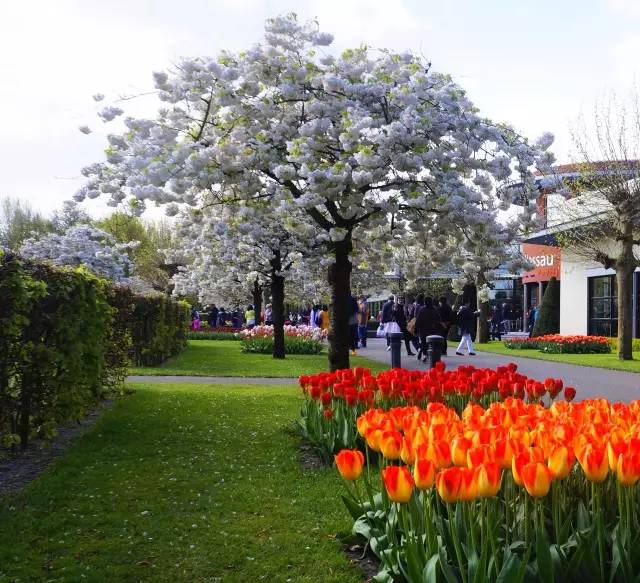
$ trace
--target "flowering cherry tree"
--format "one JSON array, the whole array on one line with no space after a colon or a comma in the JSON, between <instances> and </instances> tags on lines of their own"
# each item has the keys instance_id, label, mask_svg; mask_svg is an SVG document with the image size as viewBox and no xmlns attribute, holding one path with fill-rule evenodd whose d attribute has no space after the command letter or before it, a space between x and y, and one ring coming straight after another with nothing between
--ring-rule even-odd
<instances>
[{"instance_id":1,"label":"flowering cherry tree","mask_svg":"<svg viewBox=\"0 0 640 583\"><path fill-rule=\"evenodd\" d=\"M249 204L237 202L220 207L214 205L183 212L180 218L179 237L183 247L191 251L191 260L189 266L175 278L177 291L187 288L200 294L227 288L234 283L241 286L243 282L251 284L256 312L260 310L262 286L266 284L270 289L272 301L274 333L273 358L285 358L284 328L285 316L285 279L291 277L296 281L304 257L312 254L315 248L322 244L324 237L304 213L285 210L275 212L272 204L262 203Z\"/></svg>"},{"instance_id":2,"label":"flowering cherry tree","mask_svg":"<svg viewBox=\"0 0 640 583\"><path fill-rule=\"evenodd\" d=\"M353 237L359 229L387 225L389 214L405 214L429 222L435 217L456 217L456 223L475 224L476 204L490 190L493 197L505 194L501 187L517 173L525 200L531 195L533 182L529 168L546 162L543 148L530 145L506 125L494 123L481 116L461 88L448 76L434 72L420 56L386 50L374 52L362 47L335 55L321 48L332 43L332 36L320 31L316 22L299 23L293 14L267 20L264 41L239 54L224 51L216 58L183 59L173 71L153 74L160 99L165 102L155 119L125 119L126 134L110 136L106 161L84 169L88 182L76 196L77 200L108 194L115 205L129 192L137 198L167 205L168 213L177 214L180 203L199 207L206 198L222 204L238 200L249 203L265 201L281 213L293 208L302 210L324 234L332 261L328 270L332 307L329 360L332 370L349 366L348 318ZM123 113L120 108L106 107L101 116L105 122Z\"/></svg>"},{"instance_id":3,"label":"flowering cherry tree","mask_svg":"<svg viewBox=\"0 0 640 583\"><path fill-rule=\"evenodd\" d=\"M22 246L20 253L23 257L47 261L59 265L79 266L83 265L90 271L99 276L120 283L132 283L133 265L127 253L137 243L118 244L113 237L104 231L88 225L78 225L68 229L64 234L50 234L38 239L29 239Z\"/></svg>"}]
</instances>

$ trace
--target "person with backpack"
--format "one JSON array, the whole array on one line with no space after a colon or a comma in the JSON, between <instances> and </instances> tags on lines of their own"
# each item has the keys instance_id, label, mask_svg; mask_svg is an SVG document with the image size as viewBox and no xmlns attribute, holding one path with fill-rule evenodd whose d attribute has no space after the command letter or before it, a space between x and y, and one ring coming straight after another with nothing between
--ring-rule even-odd
<instances>
[{"instance_id":1,"label":"person with backpack","mask_svg":"<svg viewBox=\"0 0 640 583\"><path fill-rule=\"evenodd\" d=\"M413 356L415 353L411 349L411 335L407 328L407 321L405 312L404 299L400 296L398 296L393 307L392 315L393 319L398 325L403 335L403 338L408 356Z\"/></svg>"},{"instance_id":2,"label":"person with backpack","mask_svg":"<svg viewBox=\"0 0 640 583\"><path fill-rule=\"evenodd\" d=\"M478 310L474 312L470 307L470 301L466 300L457 312L457 322L460 329L461 340L456 351L456 355L462 356L464 355L463 351L466 343L469 356L475 356L471 334L474 333L476 325L476 321L481 312Z\"/></svg>"},{"instance_id":3,"label":"person with backpack","mask_svg":"<svg viewBox=\"0 0 640 583\"><path fill-rule=\"evenodd\" d=\"M420 310L416 319L416 333L420 340L421 349L420 350L420 355L423 361L426 361L427 355L427 336L436 335L442 336L444 328L439 312L435 307L432 297L425 297L424 304Z\"/></svg>"}]
</instances>

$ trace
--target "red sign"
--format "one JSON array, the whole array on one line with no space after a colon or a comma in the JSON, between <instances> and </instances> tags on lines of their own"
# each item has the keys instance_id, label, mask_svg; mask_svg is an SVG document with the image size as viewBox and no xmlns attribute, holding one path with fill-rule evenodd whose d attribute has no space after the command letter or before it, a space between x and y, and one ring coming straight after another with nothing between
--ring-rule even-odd
<instances>
[{"instance_id":1,"label":"red sign","mask_svg":"<svg viewBox=\"0 0 640 583\"><path fill-rule=\"evenodd\" d=\"M559 247L531 244L522 244L522 253L534 266L534 268L521 274L523 283L547 281L552 277L560 278L560 271L561 251Z\"/></svg>"}]
</instances>

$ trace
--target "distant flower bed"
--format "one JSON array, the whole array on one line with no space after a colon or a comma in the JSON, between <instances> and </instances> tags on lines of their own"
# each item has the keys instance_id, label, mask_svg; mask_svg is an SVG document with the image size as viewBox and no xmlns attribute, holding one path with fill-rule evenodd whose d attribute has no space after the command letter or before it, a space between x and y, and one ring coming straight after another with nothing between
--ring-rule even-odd
<instances>
[{"instance_id":1,"label":"distant flower bed","mask_svg":"<svg viewBox=\"0 0 640 583\"><path fill-rule=\"evenodd\" d=\"M323 347L323 340L327 337L327 332L319 329L308 326L284 326L285 338L285 352L289 354L317 354L321 352ZM246 329L239 332L238 337L240 338L243 352L260 353L267 354L273 352L273 326L257 326L251 329Z\"/></svg>"},{"instance_id":2,"label":"distant flower bed","mask_svg":"<svg viewBox=\"0 0 640 583\"><path fill-rule=\"evenodd\" d=\"M510 349L526 349L537 350L547 353L582 354L605 353L611 352L611 345L610 341L607 337L599 336L571 335L565 335L553 334L538 337L528 338L519 338L509 339L504 341L505 346Z\"/></svg>"},{"instance_id":3,"label":"distant flower bed","mask_svg":"<svg viewBox=\"0 0 640 583\"><path fill-rule=\"evenodd\" d=\"M240 340L239 336L237 335L238 329L230 326L211 327L203 326L199 331L191 331L188 335L189 340Z\"/></svg>"}]
</instances>

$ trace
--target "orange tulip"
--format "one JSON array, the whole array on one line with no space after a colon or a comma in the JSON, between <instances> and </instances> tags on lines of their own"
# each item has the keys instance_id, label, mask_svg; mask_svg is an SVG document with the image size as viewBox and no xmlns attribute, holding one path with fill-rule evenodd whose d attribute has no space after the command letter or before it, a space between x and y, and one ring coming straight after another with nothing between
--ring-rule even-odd
<instances>
[{"instance_id":1,"label":"orange tulip","mask_svg":"<svg viewBox=\"0 0 640 583\"><path fill-rule=\"evenodd\" d=\"M435 478L435 472L436 470L435 465L432 461L425 459L421 459L416 462L413 472L413 477L417 488L421 490L429 489L433 486Z\"/></svg>"},{"instance_id":2,"label":"orange tulip","mask_svg":"<svg viewBox=\"0 0 640 583\"><path fill-rule=\"evenodd\" d=\"M463 468L453 467L444 470L437 474L436 479L436 488L443 501L447 503L452 503L459 500L460 489L461 485Z\"/></svg>"},{"instance_id":3,"label":"orange tulip","mask_svg":"<svg viewBox=\"0 0 640 583\"><path fill-rule=\"evenodd\" d=\"M628 449L628 445L625 441L619 440L610 440L607 444L607 456L610 470L613 472L616 472L617 468L618 459L621 454L626 453Z\"/></svg>"},{"instance_id":4,"label":"orange tulip","mask_svg":"<svg viewBox=\"0 0 640 583\"><path fill-rule=\"evenodd\" d=\"M391 431L385 431L380 438L379 443L380 450L385 459L392 460L398 460L400 457L403 441L402 435L398 431L395 430Z\"/></svg>"},{"instance_id":5,"label":"orange tulip","mask_svg":"<svg viewBox=\"0 0 640 583\"><path fill-rule=\"evenodd\" d=\"M590 481L598 483L603 482L606 478L609 472L609 465L607 456L604 447L600 447L591 445L587 445L578 460L586 476Z\"/></svg>"},{"instance_id":6,"label":"orange tulip","mask_svg":"<svg viewBox=\"0 0 640 583\"><path fill-rule=\"evenodd\" d=\"M500 467L497 463L486 463L478 466L476 471L477 491L478 496L484 498L496 496L500 488L501 484L502 471Z\"/></svg>"},{"instance_id":7,"label":"orange tulip","mask_svg":"<svg viewBox=\"0 0 640 583\"><path fill-rule=\"evenodd\" d=\"M531 497L541 497L546 496L549 491L552 479L552 474L548 467L541 462L534 461L525 465L521 472L521 476L524 486Z\"/></svg>"},{"instance_id":8,"label":"orange tulip","mask_svg":"<svg viewBox=\"0 0 640 583\"><path fill-rule=\"evenodd\" d=\"M382 477L389 499L393 502L402 503L406 503L410 500L414 486L414 481L411 474L406 466L388 466L382 470Z\"/></svg>"},{"instance_id":9,"label":"orange tulip","mask_svg":"<svg viewBox=\"0 0 640 583\"><path fill-rule=\"evenodd\" d=\"M375 427L370 427L365 432L365 439L368 447L374 451L380 452L380 443L383 433L382 429Z\"/></svg>"},{"instance_id":10,"label":"orange tulip","mask_svg":"<svg viewBox=\"0 0 640 583\"><path fill-rule=\"evenodd\" d=\"M476 476L476 468L460 468L461 474L461 481L459 493L459 500L464 501L471 501L478 497L478 484Z\"/></svg>"},{"instance_id":11,"label":"orange tulip","mask_svg":"<svg viewBox=\"0 0 640 583\"><path fill-rule=\"evenodd\" d=\"M415 449L413 446L412 440L406 435L403 438L402 448L401 449L400 456L403 462L407 465L412 465L415 463L416 455Z\"/></svg>"},{"instance_id":12,"label":"orange tulip","mask_svg":"<svg viewBox=\"0 0 640 583\"><path fill-rule=\"evenodd\" d=\"M542 450L535 448L527 448L522 451L513 457L512 462L512 475L515 483L520 486L524 486L522 475L522 470L528 463L535 462L542 462L544 458Z\"/></svg>"},{"instance_id":13,"label":"orange tulip","mask_svg":"<svg viewBox=\"0 0 640 583\"><path fill-rule=\"evenodd\" d=\"M364 456L362 452L358 450L352 450L344 449L334 456L335 462L339 472L345 480L357 480L360 476L362 472L364 464Z\"/></svg>"},{"instance_id":14,"label":"orange tulip","mask_svg":"<svg viewBox=\"0 0 640 583\"><path fill-rule=\"evenodd\" d=\"M471 440L461 435L454 437L451 443L451 456L453 464L457 466L467 466L467 452L471 446Z\"/></svg>"},{"instance_id":15,"label":"orange tulip","mask_svg":"<svg viewBox=\"0 0 640 583\"><path fill-rule=\"evenodd\" d=\"M434 462L437 468L444 468L451 465L451 453L449 444L445 441L437 441L429 444L426 457Z\"/></svg>"},{"instance_id":16,"label":"orange tulip","mask_svg":"<svg viewBox=\"0 0 640 583\"><path fill-rule=\"evenodd\" d=\"M633 486L640 478L640 458L639 454L625 453L619 456L616 466L616 475L619 483L624 486Z\"/></svg>"},{"instance_id":17,"label":"orange tulip","mask_svg":"<svg viewBox=\"0 0 640 583\"><path fill-rule=\"evenodd\" d=\"M509 439L500 439L495 442L494 451L495 460L503 470L511 468L514 453Z\"/></svg>"},{"instance_id":18,"label":"orange tulip","mask_svg":"<svg viewBox=\"0 0 640 583\"><path fill-rule=\"evenodd\" d=\"M565 446L556 446L551 452L547 464L552 473L554 479L561 480L567 477L570 473L573 467L575 461L575 457L572 450L571 450Z\"/></svg>"},{"instance_id":19,"label":"orange tulip","mask_svg":"<svg viewBox=\"0 0 640 583\"><path fill-rule=\"evenodd\" d=\"M470 448L467 452L467 467L474 468L481 464L495 462L495 457L494 452L492 447L488 445L481 445Z\"/></svg>"}]
</instances>

